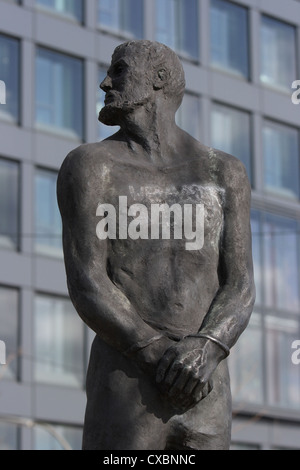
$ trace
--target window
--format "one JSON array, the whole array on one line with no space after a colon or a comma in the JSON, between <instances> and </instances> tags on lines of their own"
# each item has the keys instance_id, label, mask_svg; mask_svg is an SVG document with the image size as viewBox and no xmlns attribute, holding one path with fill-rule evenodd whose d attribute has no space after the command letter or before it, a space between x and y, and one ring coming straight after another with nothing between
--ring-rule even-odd
<instances>
[{"instance_id":1,"label":"window","mask_svg":"<svg viewBox=\"0 0 300 470\"><path fill-rule=\"evenodd\" d=\"M300 319L293 319L282 316L276 316L271 314L266 316L266 346L267 358L268 402L270 405L300 409L300 370L299 366L295 366L292 362L291 358L292 352L291 346L293 341L300 338Z\"/></svg>"},{"instance_id":2,"label":"window","mask_svg":"<svg viewBox=\"0 0 300 470\"><path fill-rule=\"evenodd\" d=\"M296 77L296 38L295 27L266 16L262 16L261 25L261 81L266 84L290 92L292 79L290 77Z\"/></svg>"},{"instance_id":3,"label":"window","mask_svg":"<svg viewBox=\"0 0 300 470\"><path fill-rule=\"evenodd\" d=\"M243 162L246 168L250 181L251 179L251 132L250 117L249 113L231 108L216 103L212 105L211 126L211 145L215 148L235 156Z\"/></svg>"},{"instance_id":4,"label":"window","mask_svg":"<svg viewBox=\"0 0 300 470\"><path fill-rule=\"evenodd\" d=\"M215 67L228 71L236 75L247 79L249 76L248 38L248 10L245 8L224 0L211 0L211 64Z\"/></svg>"},{"instance_id":5,"label":"window","mask_svg":"<svg viewBox=\"0 0 300 470\"><path fill-rule=\"evenodd\" d=\"M17 250L18 246L19 222L19 164L15 162L1 158L0 159L0 248L3 248L13 250Z\"/></svg>"},{"instance_id":6,"label":"window","mask_svg":"<svg viewBox=\"0 0 300 470\"><path fill-rule=\"evenodd\" d=\"M119 126L108 126L103 124L99 122L98 125L99 130L98 135L99 139L102 140L110 136L119 130ZM97 115L97 119L100 111L104 105L104 100L105 94L100 88L97 92L97 99L96 97L97 103L96 109ZM107 69L109 67L100 66L99 69L98 76L99 86L105 78L106 77Z\"/></svg>"},{"instance_id":7,"label":"window","mask_svg":"<svg viewBox=\"0 0 300 470\"><path fill-rule=\"evenodd\" d=\"M265 190L271 192L294 199L299 197L299 153L298 130L265 120L263 130L263 150L264 172L264 186Z\"/></svg>"},{"instance_id":8,"label":"window","mask_svg":"<svg viewBox=\"0 0 300 470\"><path fill-rule=\"evenodd\" d=\"M98 22L101 27L110 30L110 32L114 31L128 37L142 38L143 34L143 0L98 0Z\"/></svg>"},{"instance_id":9,"label":"window","mask_svg":"<svg viewBox=\"0 0 300 470\"><path fill-rule=\"evenodd\" d=\"M189 0L188 2L185 0L156 0L156 35L155 39L160 42L165 44L176 51L185 56L192 59L198 59L199 54L198 45L198 5L196 0Z\"/></svg>"},{"instance_id":10,"label":"window","mask_svg":"<svg viewBox=\"0 0 300 470\"><path fill-rule=\"evenodd\" d=\"M262 319L260 315L254 312L251 317L250 322L246 330L245 330L232 350L229 361L231 380L231 386L233 399L240 402L244 402L256 404L262 404L264 400L263 381L264 383L264 371L262 361L263 354L262 345Z\"/></svg>"},{"instance_id":11,"label":"window","mask_svg":"<svg viewBox=\"0 0 300 470\"><path fill-rule=\"evenodd\" d=\"M195 138L199 140L200 138L200 100L199 96L186 92L184 96L182 104L178 110L176 115L176 119L177 125L190 134Z\"/></svg>"},{"instance_id":12,"label":"window","mask_svg":"<svg viewBox=\"0 0 300 470\"><path fill-rule=\"evenodd\" d=\"M35 198L36 202L35 207L35 246L36 252L43 255L59 257L63 257L62 246L62 229L61 218L57 203L56 191L57 173L53 171L41 169L37 169L35 176Z\"/></svg>"},{"instance_id":13,"label":"window","mask_svg":"<svg viewBox=\"0 0 300 470\"><path fill-rule=\"evenodd\" d=\"M255 310L248 327L233 350L231 365L233 369L232 389L234 398L242 401L253 402L258 400L268 405L296 409L300 409L300 369L293 364L291 358L293 351L291 347L293 341L300 338L300 287L299 264L299 221L265 212L253 211L252 218L253 253L256 290L257 294ZM245 377L250 374L250 379L248 383Z\"/></svg>"},{"instance_id":14,"label":"window","mask_svg":"<svg viewBox=\"0 0 300 470\"><path fill-rule=\"evenodd\" d=\"M18 450L18 440L19 428L15 425L3 422L0 421L0 451L5 450Z\"/></svg>"},{"instance_id":15,"label":"window","mask_svg":"<svg viewBox=\"0 0 300 470\"><path fill-rule=\"evenodd\" d=\"M71 447L72 450L81 450L82 446L82 429L76 427L66 426L51 425L51 429L52 433L50 435L49 431L41 426L35 427L34 432L35 445L34 450L67 450Z\"/></svg>"},{"instance_id":16,"label":"window","mask_svg":"<svg viewBox=\"0 0 300 470\"><path fill-rule=\"evenodd\" d=\"M19 353L18 352L18 321L19 299L18 290L11 288L0 286L0 323L1 327L0 334L0 340L5 342L6 348L6 365L1 367L1 378L8 379L17 380L18 376Z\"/></svg>"},{"instance_id":17,"label":"window","mask_svg":"<svg viewBox=\"0 0 300 470\"><path fill-rule=\"evenodd\" d=\"M269 308L299 313L300 308L299 279L298 241L299 237L298 232L299 226L297 221L284 217L274 216L270 214L266 214L262 222L264 267L263 266L264 278L264 287L263 291L264 297L264 304Z\"/></svg>"},{"instance_id":18,"label":"window","mask_svg":"<svg viewBox=\"0 0 300 470\"><path fill-rule=\"evenodd\" d=\"M74 18L80 22L81 22L83 17L82 6L82 0L37 0L38 6L43 7L47 10L53 11L59 14L72 18Z\"/></svg>"},{"instance_id":19,"label":"window","mask_svg":"<svg viewBox=\"0 0 300 470\"><path fill-rule=\"evenodd\" d=\"M34 328L35 348L35 379L37 382L81 388L83 384L84 376L84 326L73 307L71 303L68 299L43 295L37 295L35 299L35 306L34 310L35 316Z\"/></svg>"},{"instance_id":20,"label":"window","mask_svg":"<svg viewBox=\"0 0 300 470\"><path fill-rule=\"evenodd\" d=\"M1 99L0 112L0 118L10 122L18 123L19 119L19 44L18 40L0 34L0 80L5 83L4 94L4 100Z\"/></svg>"},{"instance_id":21,"label":"window","mask_svg":"<svg viewBox=\"0 0 300 470\"><path fill-rule=\"evenodd\" d=\"M52 130L65 136L72 138L83 138L83 65L81 60L38 47L36 61L36 120L38 128L48 130Z\"/></svg>"}]
</instances>

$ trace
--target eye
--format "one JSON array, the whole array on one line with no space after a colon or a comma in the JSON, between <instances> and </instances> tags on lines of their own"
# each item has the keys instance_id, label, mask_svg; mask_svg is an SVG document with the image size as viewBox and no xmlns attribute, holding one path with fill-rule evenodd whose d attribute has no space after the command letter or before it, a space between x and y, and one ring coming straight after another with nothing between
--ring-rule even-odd
<instances>
[{"instance_id":1,"label":"eye","mask_svg":"<svg viewBox=\"0 0 300 470\"><path fill-rule=\"evenodd\" d=\"M116 76L120 76L122 74L123 70L123 66L120 64L118 65L116 65L114 69L114 73Z\"/></svg>"}]
</instances>

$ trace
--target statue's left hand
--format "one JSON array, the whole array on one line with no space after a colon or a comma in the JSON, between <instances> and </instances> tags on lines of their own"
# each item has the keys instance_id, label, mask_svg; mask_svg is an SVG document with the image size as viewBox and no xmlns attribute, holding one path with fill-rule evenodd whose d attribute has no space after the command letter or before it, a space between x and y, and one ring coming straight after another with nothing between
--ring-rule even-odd
<instances>
[{"instance_id":1,"label":"statue's left hand","mask_svg":"<svg viewBox=\"0 0 300 470\"><path fill-rule=\"evenodd\" d=\"M183 411L194 406L210 392L211 386L209 382L211 375L221 360L224 359L224 353L220 347L208 339L202 338L186 337L178 343L167 350L160 361L157 369L156 380L159 385L160 390L166 395L174 407Z\"/></svg>"}]
</instances>

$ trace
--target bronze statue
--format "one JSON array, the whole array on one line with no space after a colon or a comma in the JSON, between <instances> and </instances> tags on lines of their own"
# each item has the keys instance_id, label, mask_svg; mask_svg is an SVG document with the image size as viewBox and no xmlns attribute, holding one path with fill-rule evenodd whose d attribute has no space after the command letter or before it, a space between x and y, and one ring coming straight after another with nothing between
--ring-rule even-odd
<instances>
[{"instance_id":1,"label":"bronze statue","mask_svg":"<svg viewBox=\"0 0 300 470\"><path fill-rule=\"evenodd\" d=\"M61 168L58 181L58 200L63 222L63 243L68 286L71 299L80 317L96 334L92 347L87 378L87 403L84 427L83 449L121 450L180 450L229 449L231 433L231 402L230 383L226 358L248 323L255 297L251 249L250 208L250 187L244 165L234 157L203 145L175 125L175 114L182 101L185 85L183 68L176 54L163 44L144 40L126 42L116 48L106 77L100 86L106 92L105 105L98 118L106 125L120 125L120 130L104 141L80 146L68 155ZM196 227L203 235L198 240ZM155 213L157 221L150 220Z\"/></svg>"}]
</instances>

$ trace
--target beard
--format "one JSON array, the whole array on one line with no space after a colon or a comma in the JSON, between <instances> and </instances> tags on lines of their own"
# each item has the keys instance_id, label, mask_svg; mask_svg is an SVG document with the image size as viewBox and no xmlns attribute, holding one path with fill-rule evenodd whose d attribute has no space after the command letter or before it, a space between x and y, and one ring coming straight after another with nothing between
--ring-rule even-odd
<instances>
[{"instance_id":1,"label":"beard","mask_svg":"<svg viewBox=\"0 0 300 470\"><path fill-rule=\"evenodd\" d=\"M126 116L134 112L138 108L144 105L148 102L148 98L143 99L138 101L119 101L110 103L106 105L100 110L98 120L102 123L109 126L113 126L120 125Z\"/></svg>"}]
</instances>

